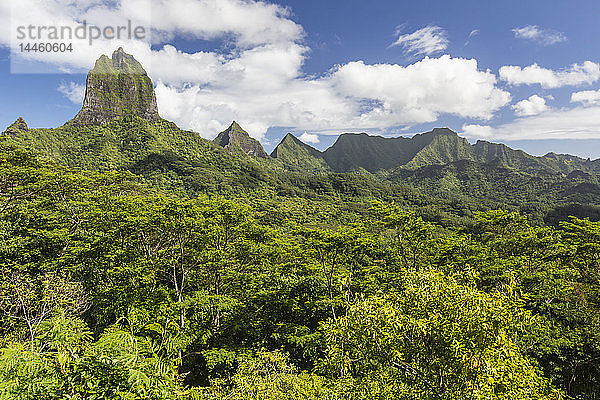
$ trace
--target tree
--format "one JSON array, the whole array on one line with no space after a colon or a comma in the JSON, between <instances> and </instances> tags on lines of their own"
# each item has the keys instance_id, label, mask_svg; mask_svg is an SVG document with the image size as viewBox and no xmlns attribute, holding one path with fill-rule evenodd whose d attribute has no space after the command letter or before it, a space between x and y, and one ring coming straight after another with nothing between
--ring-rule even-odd
<instances>
[{"instance_id":1,"label":"tree","mask_svg":"<svg viewBox=\"0 0 600 400\"><path fill-rule=\"evenodd\" d=\"M30 351L34 352L39 327L57 310L61 310L75 316L79 316L88 309L89 303L81 285L70 281L56 273L47 273L43 275L35 276L26 273L21 269L16 269L10 272L5 269L3 274L4 278L0 282L0 309L5 317L25 325L28 335Z\"/></svg>"},{"instance_id":2,"label":"tree","mask_svg":"<svg viewBox=\"0 0 600 400\"><path fill-rule=\"evenodd\" d=\"M539 323L529 313L520 311L508 294L487 295L472 287L460 284L431 269L425 269L420 272L406 272L403 281L404 291L366 298L352 307L347 317L327 323L324 328L328 343L327 357L321 367L333 377L352 377L354 398L457 399L488 398L514 399L519 398L542 399L557 399L562 397L540 373L533 362L522 355L515 339L519 327Z\"/></svg>"}]
</instances>

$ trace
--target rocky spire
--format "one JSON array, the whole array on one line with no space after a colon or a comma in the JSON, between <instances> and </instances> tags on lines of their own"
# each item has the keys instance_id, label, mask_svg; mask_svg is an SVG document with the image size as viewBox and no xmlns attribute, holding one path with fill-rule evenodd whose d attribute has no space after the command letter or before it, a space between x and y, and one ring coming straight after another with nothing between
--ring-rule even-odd
<instances>
[{"instance_id":1,"label":"rocky spire","mask_svg":"<svg viewBox=\"0 0 600 400\"><path fill-rule=\"evenodd\" d=\"M243 129L240 126L237 122L233 121L233 123L224 131L220 133L213 141L220 146L226 148L231 154L238 154L249 155L262 158L267 158L269 157L259 142L249 136L247 132Z\"/></svg>"},{"instance_id":2,"label":"rocky spire","mask_svg":"<svg viewBox=\"0 0 600 400\"><path fill-rule=\"evenodd\" d=\"M19 117L16 121L9 126L2 134L4 135L8 135L13 136L18 133L21 132L26 131L29 129L27 124L25 120L21 117Z\"/></svg>"},{"instance_id":3,"label":"rocky spire","mask_svg":"<svg viewBox=\"0 0 600 400\"><path fill-rule=\"evenodd\" d=\"M103 54L96 62L94 67L88 74L86 82L86 91L83 107L74 119L68 122L67 125L102 125L119 118L129 115L135 115L149 121L160 120L153 83L140 63L131 55L124 52L123 47L112 53L112 59Z\"/></svg>"}]
</instances>

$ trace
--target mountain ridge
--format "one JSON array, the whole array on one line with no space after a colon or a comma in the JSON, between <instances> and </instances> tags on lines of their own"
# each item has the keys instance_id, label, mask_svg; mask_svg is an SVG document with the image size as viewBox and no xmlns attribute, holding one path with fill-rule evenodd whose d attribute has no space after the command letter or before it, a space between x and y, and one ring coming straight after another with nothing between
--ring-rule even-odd
<instances>
[{"instance_id":1,"label":"mountain ridge","mask_svg":"<svg viewBox=\"0 0 600 400\"><path fill-rule=\"evenodd\" d=\"M503 144L480 140L473 144L447 127L435 129L409 137L391 137L374 136L363 133L345 133L340 135L332 146L323 151L317 150L288 132L269 156L259 141L254 139L235 121L211 141L201 138L199 134L179 129L174 123L161 119L158 111L152 82L139 62L120 47L110 58L104 55L99 58L87 77L86 100L77 116L58 129L30 129L23 118L18 118L3 134L18 143L38 149L68 165L94 169L129 168L140 170L140 165L147 167L168 168L173 159L179 164L192 155L195 163L205 163L203 168L212 168L216 165L239 165L236 157L251 157L256 164L273 172L286 171L311 174L356 173L372 174L383 180L387 177L412 179L418 176L436 176L433 171L446 171L455 175L456 165L466 165L473 171L495 168L536 175L555 174L563 178L574 172L582 174L600 174L600 159L592 161L573 156L550 153L541 157L532 156L521 150L515 150ZM217 154L223 159L216 164L212 155ZM427 168L419 173L409 172ZM446 169L432 168L447 165ZM470 163L479 163L476 169ZM482 176L478 171L473 177ZM223 158L227 154L232 157Z\"/></svg>"},{"instance_id":2,"label":"mountain ridge","mask_svg":"<svg viewBox=\"0 0 600 400\"><path fill-rule=\"evenodd\" d=\"M533 156L521 150L513 149L505 144L479 140L474 144L469 143L467 139L448 128L436 128L431 131L408 137L385 137L363 133L342 133L333 145L320 153L334 172L352 172L363 171L374 173L401 168L414 169L433 164L440 165L462 160L489 163L495 162L512 169L534 172L555 172L567 174L575 170L600 172L600 159L588 160L572 155L560 155L549 153L543 156Z\"/></svg>"}]
</instances>

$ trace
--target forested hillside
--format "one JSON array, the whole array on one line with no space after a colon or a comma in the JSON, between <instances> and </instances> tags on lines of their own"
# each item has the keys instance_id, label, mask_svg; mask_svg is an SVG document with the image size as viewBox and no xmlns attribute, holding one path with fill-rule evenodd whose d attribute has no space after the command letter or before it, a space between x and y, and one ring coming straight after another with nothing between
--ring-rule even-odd
<instances>
[{"instance_id":1,"label":"forested hillside","mask_svg":"<svg viewBox=\"0 0 600 400\"><path fill-rule=\"evenodd\" d=\"M310 398L445 398L593 398L598 395L599 319L600 224L574 218L558 228L530 226L522 215L500 211L478 212L475 225L441 228L391 204L374 202L365 215L326 228L320 218L284 203L268 205L203 196L191 199L154 191L129 172L75 171L41 159L26 151L4 145L1 152L2 240L2 336L0 392L5 398Z\"/></svg>"},{"instance_id":2,"label":"forested hillside","mask_svg":"<svg viewBox=\"0 0 600 400\"><path fill-rule=\"evenodd\" d=\"M380 399L599 399L600 393L600 185L597 162L564 155L536 157L485 141L473 145L446 128L407 138L382 138L359 134L343 134L334 146L322 153L288 134L270 155L235 122L212 142L159 118L149 78L134 59L118 49L111 59L102 57L90 73L84 108L77 118L56 129L32 129L20 118L0 138L0 399Z\"/></svg>"}]
</instances>

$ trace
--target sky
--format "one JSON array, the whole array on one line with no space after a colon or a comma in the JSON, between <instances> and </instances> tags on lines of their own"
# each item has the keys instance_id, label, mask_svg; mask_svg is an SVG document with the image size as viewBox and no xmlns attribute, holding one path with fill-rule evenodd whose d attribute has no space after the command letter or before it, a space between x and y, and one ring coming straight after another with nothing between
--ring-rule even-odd
<instances>
[{"instance_id":1,"label":"sky","mask_svg":"<svg viewBox=\"0 0 600 400\"><path fill-rule=\"evenodd\" d=\"M406 136L446 126L471 140L498 141L540 156L548 152L575 154L587 158L600 158L600 42L596 39L600 1L539 0L490 2L474 1L408 1L306 0L267 2L244 0L2 0L0 8L0 127L5 127L22 115L31 127L56 127L71 119L82 106L86 73L101 54L111 54L119 45L142 62L155 85L160 115L211 140L235 119L270 152L288 131L321 151L331 145L342 132L359 132L387 136ZM144 38L59 39L29 34L19 36L19 27L79 27L84 23L101 29L131 25L144 28ZM21 52L21 46L39 41L74 45L72 52Z\"/></svg>"}]
</instances>

